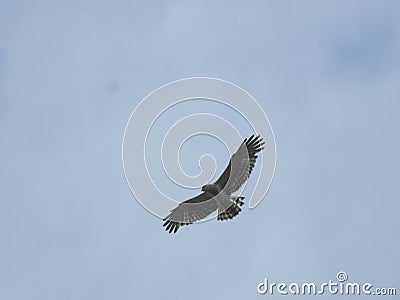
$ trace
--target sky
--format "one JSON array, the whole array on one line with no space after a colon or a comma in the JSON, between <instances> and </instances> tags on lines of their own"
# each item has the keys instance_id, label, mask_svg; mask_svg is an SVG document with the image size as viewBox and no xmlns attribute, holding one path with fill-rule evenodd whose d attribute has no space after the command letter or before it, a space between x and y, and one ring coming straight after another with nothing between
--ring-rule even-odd
<instances>
[{"instance_id":1,"label":"sky","mask_svg":"<svg viewBox=\"0 0 400 300\"><path fill-rule=\"evenodd\" d=\"M335 279L338 271L345 271L352 282L370 282L376 287L395 287L400 294L399 267L399 202L400 102L400 3L396 1L256 1L223 1L217 2L161 1L145 4L138 1L1 1L0 6L0 299L254 299L272 297L257 293L257 285L266 278L274 282L325 282ZM125 180L121 155L124 130L131 113L143 98L156 88L175 80L194 76L206 76L224 79L244 88L257 100L270 120L276 143L276 172L271 188L262 203L253 210L246 209L234 220L223 223L211 221L183 228L174 236L164 232L161 220L145 210L133 196ZM163 178L164 172L154 164L151 169L165 192L180 201L197 191L183 189ZM183 164L190 174L198 159L186 154ZM215 140L209 146L222 147ZM166 116L172 120L179 112Z\"/></svg>"}]
</instances>

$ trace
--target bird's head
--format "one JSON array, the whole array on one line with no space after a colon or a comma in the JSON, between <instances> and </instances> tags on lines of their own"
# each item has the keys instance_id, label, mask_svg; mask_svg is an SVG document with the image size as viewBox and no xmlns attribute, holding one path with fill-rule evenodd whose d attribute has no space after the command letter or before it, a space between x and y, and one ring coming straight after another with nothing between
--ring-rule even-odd
<instances>
[{"instance_id":1,"label":"bird's head","mask_svg":"<svg viewBox=\"0 0 400 300\"><path fill-rule=\"evenodd\" d=\"M211 185L209 184L207 184L203 186L201 190L205 192L212 190L211 189Z\"/></svg>"},{"instance_id":2,"label":"bird's head","mask_svg":"<svg viewBox=\"0 0 400 300\"><path fill-rule=\"evenodd\" d=\"M218 185L214 184L207 184L202 187L202 191L212 195L216 195L220 193L221 192L221 188Z\"/></svg>"}]
</instances>

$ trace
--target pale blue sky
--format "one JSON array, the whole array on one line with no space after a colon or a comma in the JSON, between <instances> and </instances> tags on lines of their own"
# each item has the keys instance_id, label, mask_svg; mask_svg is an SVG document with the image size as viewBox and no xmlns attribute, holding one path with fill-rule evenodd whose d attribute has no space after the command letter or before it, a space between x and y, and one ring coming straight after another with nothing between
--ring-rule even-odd
<instances>
[{"instance_id":1,"label":"pale blue sky","mask_svg":"<svg viewBox=\"0 0 400 300\"><path fill-rule=\"evenodd\" d=\"M321 282L333 279L338 271L346 271L351 281L368 281L379 287L397 287L400 294L399 267L399 203L400 55L400 2L394 1L256 1L243 5L243 1L202 2L197 4L180 1L155 2L147 7L137 1L4 1L0 1L0 238L0 299L252 299L263 297L257 294L256 285L266 277L273 281L297 282L312 281ZM175 237L165 233L161 221L144 210L133 197L125 181L121 159L121 145L125 125L133 109L150 91L173 80L193 76L212 76L230 81L244 88L258 100L270 119L277 142L277 168L275 178L267 197L255 210L246 210L236 220L222 224L215 221L184 228ZM170 194L179 198L187 194L170 185Z\"/></svg>"}]
</instances>

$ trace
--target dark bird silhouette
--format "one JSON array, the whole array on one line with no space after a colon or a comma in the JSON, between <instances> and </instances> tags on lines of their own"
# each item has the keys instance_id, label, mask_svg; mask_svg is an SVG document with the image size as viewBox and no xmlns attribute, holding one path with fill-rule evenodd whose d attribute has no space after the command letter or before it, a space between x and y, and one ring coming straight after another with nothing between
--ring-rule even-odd
<instances>
[{"instance_id":1,"label":"dark bird silhouette","mask_svg":"<svg viewBox=\"0 0 400 300\"><path fill-rule=\"evenodd\" d=\"M257 153L263 150L265 142L258 136L253 135L249 138L246 138L239 147L237 151L233 154L227 167L215 183L202 186L202 193L195 197L181 203L174 209L162 220L166 222L163 225L169 233L176 233L181 226L188 225L205 218L213 212L218 210L217 220L221 221L231 219L240 213L245 197L231 195L235 192L246 182L254 168L257 157Z\"/></svg>"}]
</instances>

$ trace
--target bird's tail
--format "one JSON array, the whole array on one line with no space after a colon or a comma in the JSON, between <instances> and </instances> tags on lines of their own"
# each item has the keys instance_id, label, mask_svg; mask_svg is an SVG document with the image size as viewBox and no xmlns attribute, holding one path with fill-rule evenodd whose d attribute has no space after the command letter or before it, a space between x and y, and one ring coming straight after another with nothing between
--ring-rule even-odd
<instances>
[{"instance_id":1,"label":"bird's tail","mask_svg":"<svg viewBox=\"0 0 400 300\"><path fill-rule=\"evenodd\" d=\"M244 204L243 200L246 198L241 196L239 197L232 197L231 199L233 200L233 204L225 210L224 211L220 211L219 209L218 213L217 220L221 221L231 219L236 216L240 213L241 209L240 207Z\"/></svg>"}]
</instances>

